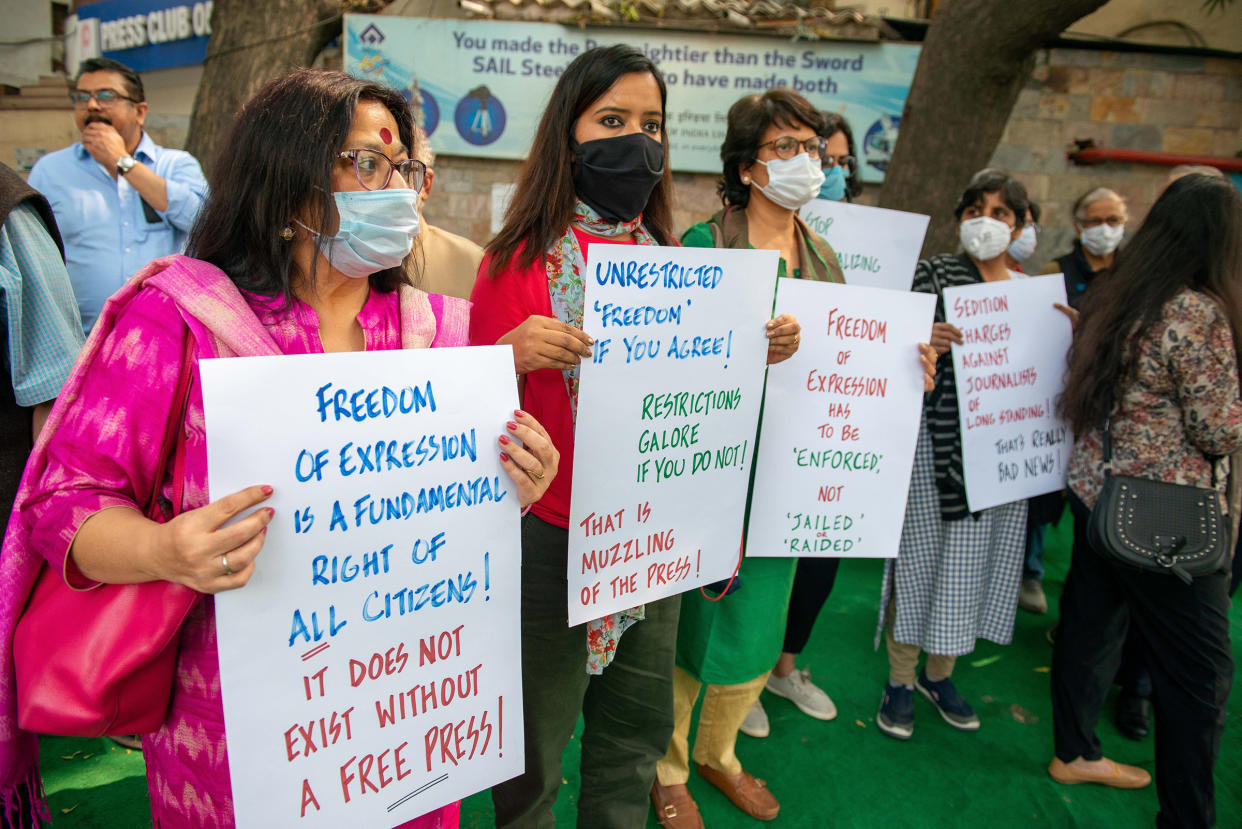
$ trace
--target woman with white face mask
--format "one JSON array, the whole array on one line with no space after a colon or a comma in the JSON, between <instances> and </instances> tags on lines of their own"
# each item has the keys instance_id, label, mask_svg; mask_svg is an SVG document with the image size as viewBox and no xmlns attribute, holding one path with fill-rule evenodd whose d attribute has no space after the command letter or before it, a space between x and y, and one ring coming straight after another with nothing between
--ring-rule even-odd
<instances>
[{"instance_id":1,"label":"woman with white face mask","mask_svg":"<svg viewBox=\"0 0 1242 829\"><path fill-rule=\"evenodd\" d=\"M1064 273L1069 304L1077 309L1092 280L1113 267L1116 253L1123 238L1128 215L1125 200L1109 188L1097 187L1085 193L1075 202L1073 210L1075 238L1071 250L1048 264L1043 273Z\"/></svg>"},{"instance_id":2,"label":"woman with white face mask","mask_svg":"<svg viewBox=\"0 0 1242 829\"><path fill-rule=\"evenodd\" d=\"M890 670L876 722L882 733L904 741L912 736L914 721L913 693L916 689L936 707L946 723L967 732L980 728L980 720L950 680L956 658L973 651L978 636L1006 645L1011 639L1025 545L1027 502L1019 501L984 510L972 517L965 494L956 386L949 346L963 343L961 331L945 322L944 288L1022 277L1006 267L1006 251L1021 233L1029 202L1023 185L1001 170L987 169L975 175L955 207L963 253L937 255L917 263L912 289L938 296L930 345L941 355L935 385L925 398L898 558L885 566L877 640L885 633ZM919 652L927 653L926 666L918 671Z\"/></svg>"},{"instance_id":3,"label":"woman with white face mask","mask_svg":"<svg viewBox=\"0 0 1242 829\"><path fill-rule=\"evenodd\" d=\"M1021 264L1033 256L1038 243L1039 220L1041 211L1039 205L1032 201L1028 203L1028 208L1019 237L1010 244L1005 255L1006 266L1009 270L1026 273Z\"/></svg>"},{"instance_id":4,"label":"woman with white face mask","mask_svg":"<svg viewBox=\"0 0 1242 829\"><path fill-rule=\"evenodd\" d=\"M720 789L740 809L758 820L771 820L778 815L779 803L763 782L743 768L734 751L739 728L755 737L767 735L767 718L757 701L764 688L775 690L768 677L782 650L797 558L745 557L731 583L682 594L674 689L674 733L667 754L659 761L652 796L661 825L674 829L701 829L703 824L687 787L692 757L699 776ZM724 207L712 217L688 229L681 240L685 246L780 250L779 276L844 283L843 271L832 248L799 218L796 211L818 195L824 180L823 166L826 150L822 115L802 96L783 87L740 99L730 109L722 148L723 176L718 188ZM815 717L827 720L837 715L830 697L809 682L809 674L787 670L779 691ZM704 696L692 754L689 730L692 711L701 692ZM797 338L792 349L769 348L769 365L788 358L796 350ZM928 346L923 369L930 376L935 361ZM791 315L774 319L773 324L798 326ZM785 402L768 396L765 405L778 406Z\"/></svg>"}]
</instances>

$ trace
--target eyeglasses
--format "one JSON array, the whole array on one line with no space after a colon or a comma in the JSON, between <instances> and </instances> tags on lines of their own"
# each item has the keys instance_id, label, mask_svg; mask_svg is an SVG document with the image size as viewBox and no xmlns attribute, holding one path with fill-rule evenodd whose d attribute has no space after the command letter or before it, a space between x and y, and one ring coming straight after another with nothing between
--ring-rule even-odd
<instances>
[{"instance_id":1,"label":"eyeglasses","mask_svg":"<svg viewBox=\"0 0 1242 829\"><path fill-rule=\"evenodd\" d=\"M102 107L108 107L120 100L124 100L139 104L139 100L122 94L114 90L108 89L98 90L93 92L75 89L69 92L70 99L76 107L86 107L92 98Z\"/></svg>"},{"instance_id":2,"label":"eyeglasses","mask_svg":"<svg viewBox=\"0 0 1242 829\"><path fill-rule=\"evenodd\" d=\"M367 190L381 190L387 187L395 170L412 190L421 190L427 169L424 163L413 158L402 162L394 162L381 152L367 149L350 149L339 153L340 158L350 160L359 183Z\"/></svg>"},{"instance_id":3,"label":"eyeglasses","mask_svg":"<svg viewBox=\"0 0 1242 829\"><path fill-rule=\"evenodd\" d=\"M848 155L832 156L834 155L824 155L822 158L823 168L829 168L840 166L851 171L855 168L856 160L854 156Z\"/></svg>"},{"instance_id":4,"label":"eyeglasses","mask_svg":"<svg viewBox=\"0 0 1242 829\"><path fill-rule=\"evenodd\" d=\"M1093 228L1107 223L1110 227L1116 227L1126 224L1125 217L1114 216L1110 216L1106 218L1087 218L1079 220L1080 226L1084 228Z\"/></svg>"},{"instance_id":5,"label":"eyeglasses","mask_svg":"<svg viewBox=\"0 0 1242 829\"><path fill-rule=\"evenodd\" d=\"M761 147L771 144L778 158L784 160L791 159L803 150L812 158L819 159L825 156L827 140L818 136L802 141L790 136L783 136L776 139L757 145Z\"/></svg>"}]
</instances>

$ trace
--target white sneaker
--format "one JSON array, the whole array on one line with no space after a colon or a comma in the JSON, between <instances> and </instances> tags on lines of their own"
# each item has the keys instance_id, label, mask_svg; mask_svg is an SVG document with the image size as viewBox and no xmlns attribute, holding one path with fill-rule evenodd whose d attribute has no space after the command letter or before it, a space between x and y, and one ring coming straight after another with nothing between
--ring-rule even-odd
<instances>
[{"instance_id":1,"label":"white sneaker","mask_svg":"<svg viewBox=\"0 0 1242 829\"><path fill-rule=\"evenodd\" d=\"M755 738L766 738L770 733L770 722L760 700L756 700L739 729L742 733Z\"/></svg>"},{"instance_id":2,"label":"white sneaker","mask_svg":"<svg viewBox=\"0 0 1242 829\"><path fill-rule=\"evenodd\" d=\"M811 682L809 670L795 670L785 677L778 677L774 674L769 675L766 684L766 690L791 701L804 713L814 718L822 720L833 720L837 715L837 708L829 696L821 689Z\"/></svg>"},{"instance_id":3,"label":"white sneaker","mask_svg":"<svg viewBox=\"0 0 1242 829\"><path fill-rule=\"evenodd\" d=\"M1032 614L1041 615L1046 613L1048 609L1047 599L1042 587L1041 579L1027 578L1021 582L1018 604L1020 608Z\"/></svg>"}]
</instances>

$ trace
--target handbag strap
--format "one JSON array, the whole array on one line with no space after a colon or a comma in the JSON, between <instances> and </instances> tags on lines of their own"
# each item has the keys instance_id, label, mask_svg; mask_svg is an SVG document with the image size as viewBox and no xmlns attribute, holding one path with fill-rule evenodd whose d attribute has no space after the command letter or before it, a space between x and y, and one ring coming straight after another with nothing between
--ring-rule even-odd
<instances>
[{"instance_id":1,"label":"handbag strap","mask_svg":"<svg viewBox=\"0 0 1242 829\"><path fill-rule=\"evenodd\" d=\"M171 515L166 515L160 505L161 480L157 478L144 513L148 518L158 521L162 519L166 520L181 513L184 490L187 447L185 421L188 410L189 394L193 378L194 336L187 330L177 384L160 450L157 475L168 469L170 458L173 462L171 473L172 482Z\"/></svg>"}]
</instances>

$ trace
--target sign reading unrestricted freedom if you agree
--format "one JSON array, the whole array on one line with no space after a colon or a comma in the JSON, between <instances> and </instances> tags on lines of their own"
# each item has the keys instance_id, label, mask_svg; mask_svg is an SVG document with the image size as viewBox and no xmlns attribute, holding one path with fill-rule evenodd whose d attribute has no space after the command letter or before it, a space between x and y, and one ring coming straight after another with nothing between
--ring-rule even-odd
<instances>
[{"instance_id":1,"label":"sign reading unrestricted freedom if you agree","mask_svg":"<svg viewBox=\"0 0 1242 829\"><path fill-rule=\"evenodd\" d=\"M520 676L520 556L518 496L498 459L497 439L516 405L512 351L508 346L222 359L201 362L212 498L252 485L270 483L275 514L249 584L215 597L222 694L237 826L392 827L516 775L523 770L522 698Z\"/></svg>"},{"instance_id":2,"label":"sign reading unrestricted freedom if you agree","mask_svg":"<svg viewBox=\"0 0 1242 829\"><path fill-rule=\"evenodd\" d=\"M950 288L944 290L946 321L960 328L965 344L952 346L963 448L964 477L969 508L975 511L1061 489L1065 483L1066 469L1072 446L1072 435L1066 423L1055 415L1056 402L1064 387L1067 352L1073 335L1069 319L1053 305L1067 303L1063 275L1057 274Z\"/></svg>"},{"instance_id":3,"label":"sign reading unrestricted freedom if you agree","mask_svg":"<svg viewBox=\"0 0 1242 829\"><path fill-rule=\"evenodd\" d=\"M584 330L594 338L593 356L582 364L577 418L569 540L568 583L569 625L574 625L728 577L737 563L767 355L766 321L770 318L779 254L773 251L593 244L585 272Z\"/></svg>"},{"instance_id":4,"label":"sign reading unrestricted freedom if you agree","mask_svg":"<svg viewBox=\"0 0 1242 829\"><path fill-rule=\"evenodd\" d=\"M935 306L934 295L780 278L775 313L795 313L802 325L802 345L792 358L769 368L746 556L850 557L896 557L922 407L924 375L917 344L928 340Z\"/></svg>"}]
</instances>

